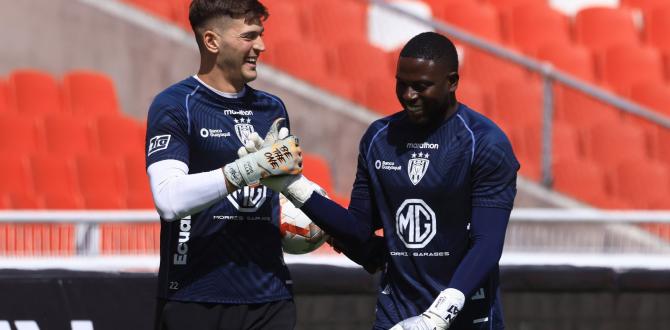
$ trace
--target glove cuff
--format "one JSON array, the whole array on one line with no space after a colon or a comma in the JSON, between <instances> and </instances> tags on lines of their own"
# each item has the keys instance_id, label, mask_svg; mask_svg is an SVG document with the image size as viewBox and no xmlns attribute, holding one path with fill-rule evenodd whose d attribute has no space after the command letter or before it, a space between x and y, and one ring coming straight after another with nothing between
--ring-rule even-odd
<instances>
[{"instance_id":1,"label":"glove cuff","mask_svg":"<svg viewBox=\"0 0 670 330\"><path fill-rule=\"evenodd\" d=\"M236 162L232 162L224 166L223 171L224 175L228 182L230 182L234 186L238 188L244 185L244 180Z\"/></svg>"},{"instance_id":2,"label":"glove cuff","mask_svg":"<svg viewBox=\"0 0 670 330\"><path fill-rule=\"evenodd\" d=\"M465 300L464 294L459 290L452 288L447 288L440 293L433 303L424 314L434 322L435 322L438 329L446 329L453 321L463 307Z\"/></svg>"},{"instance_id":3,"label":"glove cuff","mask_svg":"<svg viewBox=\"0 0 670 330\"><path fill-rule=\"evenodd\" d=\"M321 187L309 180L305 177L303 175L299 175L299 177L288 185L285 190L286 192L286 196L295 206L299 208L303 206L306 201L311 197L313 192L316 191L321 195L326 196L324 191Z\"/></svg>"},{"instance_id":4,"label":"glove cuff","mask_svg":"<svg viewBox=\"0 0 670 330\"><path fill-rule=\"evenodd\" d=\"M238 159L234 161L239 171L239 173L243 180L243 185L247 184L246 185L254 187L260 185L260 173L258 165L252 153L248 155Z\"/></svg>"}]
</instances>

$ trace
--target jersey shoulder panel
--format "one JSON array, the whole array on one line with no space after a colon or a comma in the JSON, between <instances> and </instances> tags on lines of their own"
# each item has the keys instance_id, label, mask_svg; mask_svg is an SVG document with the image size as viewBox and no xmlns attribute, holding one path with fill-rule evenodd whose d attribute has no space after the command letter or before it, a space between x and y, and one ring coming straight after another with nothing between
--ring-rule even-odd
<instances>
[{"instance_id":1,"label":"jersey shoulder panel","mask_svg":"<svg viewBox=\"0 0 670 330\"><path fill-rule=\"evenodd\" d=\"M387 130L390 124L404 117L405 115L403 111L401 111L394 114L378 119L371 123L362 137L359 146L360 150L359 150L362 155L366 155L368 151L370 145L374 143L381 133Z\"/></svg>"}]
</instances>

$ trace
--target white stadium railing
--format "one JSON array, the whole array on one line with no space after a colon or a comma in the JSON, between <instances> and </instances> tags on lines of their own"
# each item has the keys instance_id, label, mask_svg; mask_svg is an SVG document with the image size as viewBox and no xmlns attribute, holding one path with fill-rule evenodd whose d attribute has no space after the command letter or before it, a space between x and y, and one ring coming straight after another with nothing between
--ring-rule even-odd
<instances>
[{"instance_id":1,"label":"white stadium railing","mask_svg":"<svg viewBox=\"0 0 670 330\"><path fill-rule=\"evenodd\" d=\"M603 266L617 268L670 268L670 211L606 211L590 209L552 209L520 208L513 210L505 244L505 251L501 260L501 265L554 265ZM110 252L101 253L101 226L125 223L140 224L158 224L158 214L152 210L128 211L65 211L21 210L21 211L0 211L0 225L73 224L74 252L69 255L56 254L44 255L13 254L6 249L0 251L0 268L65 268L95 270L130 270L155 271L159 265L156 251L148 254L145 250L135 253L131 251L117 254ZM357 266L341 255L314 253L303 255L285 255L286 263L300 263L323 264L351 267ZM0 244L4 238L0 231Z\"/></svg>"}]
</instances>

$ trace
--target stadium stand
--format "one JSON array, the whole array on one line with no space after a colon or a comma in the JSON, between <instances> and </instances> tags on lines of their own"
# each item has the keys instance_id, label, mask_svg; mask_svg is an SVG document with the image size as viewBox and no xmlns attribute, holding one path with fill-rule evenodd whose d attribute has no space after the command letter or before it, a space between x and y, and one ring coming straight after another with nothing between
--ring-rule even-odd
<instances>
[{"instance_id":1,"label":"stadium stand","mask_svg":"<svg viewBox=\"0 0 670 330\"><path fill-rule=\"evenodd\" d=\"M603 51L602 55L598 56L599 62L598 66L602 81L607 85L612 87L619 95L630 96L630 89L633 84L644 81L652 82L660 85L664 84L663 70L661 56L655 49L638 47L632 48L628 45L622 44L609 47Z\"/></svg>"},{"instance_id":2,"label":"stadium stand","mask_svg":"<svg viewBox=\"0 0 670 330\"><path fill-rule=\"evenodd\" d=\"M530 1L526 0L522 4L511 8L507 16L502 16L503 30L507 40L514 46L528 54L534 55L540 47L546 44L567 44L571 42L569 19L557 11L547 6L545 2L539 1Z\"/></svg>"},{"instance_id":3,"label":"stadium stand","mask_svg":"<svg viewBox=\"0 0 670 330\"><path fill-rule=\"evenodd\" d=\"M37 121L33 118L12 113L0 114L0 153L5 154L10 154L19 155L32 153L42 149L43 147L39 141L38 134Z\"/></svg>"},{"instance_id":4,"label":"stadium stand","mask_svg":"<svg viewBox=\"0 0 670 330\"><path fill-rule=\"evenodd\" d=\"M40 116L53 113L58 114L63 113L62 99L60 91L60 87L55 79L48 73L36 70L26 69L22 70L16 70L11 73L9 77L10 102L13 103L18 113L23 115ZM34 95L40 95L40 97L34 97Z\"/></svg>"},{"instance_id":5,"label":"stadium stand","mask_svg":"<svg viewBox=\"0 0 670 330\"><path fill-rule=\"evenodd\" d=\"M574 29L577 42L593 51L599 51L615 44L625 44L631 46L638 46L640 42L638 32L633 19L632 13L628 10L620 8L593 7L583 9L577 13L575 18Z\"/></svg>"},{"instance_id":6,"label":"stadium stand","mask_svg":"<svg viewBox=\"0 0 670 330\"><path fill-rule=\"evenodd\" d=\"M120 112L115 93L113 83L109 77L100 73L85 71L70 71L63 78L63 93L65 103L72 113L74 115L82 117L90 117L102 115L117 114ZM152 3L155 1L147 1Z\"/></svg>"}]
</instances>

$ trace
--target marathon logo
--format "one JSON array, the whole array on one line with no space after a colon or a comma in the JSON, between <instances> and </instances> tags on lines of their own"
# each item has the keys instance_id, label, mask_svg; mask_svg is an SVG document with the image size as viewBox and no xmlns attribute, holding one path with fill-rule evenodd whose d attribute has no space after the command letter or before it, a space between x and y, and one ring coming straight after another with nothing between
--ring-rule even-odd
<instances>
[{"instance_id":1,"label":"marathon logo","mask_svg":"<svg viewBox=\"0 0 670 330\"><path fill-rule=\"evenodd\" d=\"M225 110L224 111L224 115L230 115L249 116L253 116L253 111L249 110L233 110L227 109Z\"/></svg>"},{"instance_id":2,"label":"marathon logo","mask_svg":"<svg viewBox=\"0 0 670 330\"><path fill-rule=\"evenodd\" d=\"M409 149L439 149L439 144L434 144L426 142L422 142L424 143L407 143L407 146L405 146Z\"/></svg>"},{"instance_id":3,"label":"marathon logo","mask_svg":"<svg viewBox=\"0 0 670 330\"><path fill-rule=\"evenodd\" d=\"M191 216L188 216L180 220L179 229L179 234L177 248L177 253L174 254L173 259L173 263L176 265L186 265L188 257L188 243L190 239L191 221Z\"/></svg>"}]
</instances>

